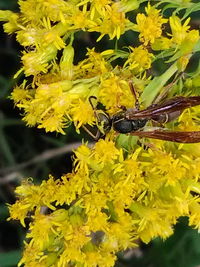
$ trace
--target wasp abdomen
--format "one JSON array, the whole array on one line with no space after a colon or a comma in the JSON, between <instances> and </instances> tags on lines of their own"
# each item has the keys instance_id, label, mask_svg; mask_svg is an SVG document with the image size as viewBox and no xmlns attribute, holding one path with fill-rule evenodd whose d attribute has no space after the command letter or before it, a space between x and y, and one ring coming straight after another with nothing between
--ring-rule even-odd
<instances>
[{"instance_id":1,"label":"wasp abdomen","mask_svg":"<svg viewBox=\"0 0 200 267\"><path fill-rule=\"evenodd\" d=\"M133 131L136 131L142 128L146 125L147 121L146 119L140 119L136 120L132 120L133 127L134 127Z\"/></svg>"}]
</instances>

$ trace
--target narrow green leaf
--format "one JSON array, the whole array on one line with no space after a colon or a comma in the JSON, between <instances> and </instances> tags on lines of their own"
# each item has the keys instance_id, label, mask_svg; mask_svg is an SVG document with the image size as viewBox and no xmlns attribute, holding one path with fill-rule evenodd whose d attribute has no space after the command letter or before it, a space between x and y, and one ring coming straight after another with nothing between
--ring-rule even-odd
<instances>
[{"instance_id":1,"label":"narrow green leaf","mask_svg":"<svg viewBox=\"0 0 200 267\"><path fill-rule=\"evenodd\" d=\"M200 3L193 3L192 6L191 6L188 8L187 8L185 13L182 19L183 20L186 18L192 13L200 10Z\"/></svg>"},{"instance_id":2,"label":"narrow green leaf","mask_svg":"<svg viewBox=\"0 0 200 267\"><path fill-rule=\"evenodd\" d=\"M176 72L178 70L176 62L174 64L170 66L168 70L163 73L163 74L159 76L154 78L147 86L144 90L141 96L141 100L145 107L149 106L153 101L154 99L161 90L162 88L166 83Z\"/></svg>"},{"instance_id":3,"label":"narrow green leaf","mask_svg":"<svg viewBox=\"0 0 200 267\"><path fill-rule=\"evenodd\" d=\"M193 52L199 52L200 50L200 39L196 44L193 50Z\"/></svg>"}]
</instances>

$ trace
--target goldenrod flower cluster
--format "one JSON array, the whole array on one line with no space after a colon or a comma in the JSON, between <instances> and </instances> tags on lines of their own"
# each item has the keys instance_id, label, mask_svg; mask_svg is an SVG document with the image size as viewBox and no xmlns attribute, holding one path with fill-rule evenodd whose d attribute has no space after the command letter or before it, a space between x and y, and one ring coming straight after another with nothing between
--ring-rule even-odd
<instances>
[{"instance_id":1,"label":"goldenrod flower cluster","mask_svg":"<svg viewBox=\"0 0 200 267\"><path fill-rule=\"evenodd\" d=\"M145 11L137 14L133 24L130 12L139 7L140 1L134 0L113 1L109 0L99 1L100 0L84 1L75 0L71 1L57 0L52 1L48 0L38 1L28 0L24 1L19 0L20 13L13 13L9 11L0 11L0 20L5 21L4 28L8 34L16 33L16 38L24 48L21 59L22 67L16 75L22 72L27 76L33 76L32 83L24 81L13 90L12 97L15 103L23 112L25 122L30 126L37 126L51 132L56 131L63 134L66 127L73 122L78 130L84 124L94 125L95 121L94 113L88 100L91 95L96 96L110 114L116 113L120 106L133 107L134 100L129 87L129 81L133 81L134 85L138 92L142 92L147 84L151 82L151 77L147 77L146 72L151 69L152 62L156 59L154 51L160 51L161 57L172 56L177 62L177 69L184 70L199 39L199 30L190 30L189 17L183 24L177 16L173 15L168 19L162 17L160 10L146 3ZM119 39L127 30L139 33L140 46L135 45L122 49L111 49L100 52L95 51L95 47L88 50L85 59L74 65L74 55L80 51L74 51L73 41L78 31L91 32L99 32L100 36L97 41L106 35L111 39L115 38ZM120 67L115 64L116 59L122 59L125 63ZM163 33L163 29L167 26L168 22L170 27L169 33ZM63 51L61 57L57 57L59 51Z\"/></svg>"},{"instance_id":2,"label":"goldenrod flower cluster","mask_svg":"<svg viewBox=\"0 0 200 267\"><path fill-rule=\"evenodd\" d=\"M4 30L10 34L15 33L17 40L24 48L21 58L22 66L15 77L22 73L25 77L23 82L15 87L11 96L16 106L23 111L23 120L30 126L36 126L51 132L55 131L64 134L68 125L73 123L78 131L80 127L87 125L93 126L97 123L94 109L89 100L93 95L101 105L110 116L120 110L120 106L133 107L135 99L130 89L130 82L134 87L144 108L150 105L155 97L161 98L169 93L170 97L180 94L185 95L197 94L200 85L199 68L183 81L180 74L185 71L192 55L200 50L199 31L190 27L190 12L198 10L199 6L191 1L156 1L156 6L144 0L70 0L18 0L20 12L0 11L0 20L4 22ZM18 199L16 203L9 207L11 219L17 219L25 227L25 218L32 216L23 256L19 264L29 267L49 266L64 267L68 266L85 267L113 267L116 259L116 252L136 246L138 238L147 243L152 239L159 236L165 238L173 233L173 226L180 216L188 216L190 225L200 230L200 185L199 181L200 165L200 144L178 144L156 140L143 140L138 144L136 139L117 135L111 131L104 140L99 140L92 149L84 144L75 151L74 165L71 173L62 176L58 181L51 176L40 185L33 185L31 178L16 189ZM97 43L105 36L110 40L117 39L115 48L99 51L94 48L88 48L84 59L75 64L73 59L79 52L74 49L74 41L81 30L85 34L92 32L98 32ZM175 129L191 131L199 129L200 110L198 106L189 110L185 110L177 120L167 125L171 130ZM157 77L152 71L152 63L158 59L163 59L169 63L174 62L163 74ZM138 35L137 42L128 47L117 47L117 41L127 32ZM175 11L167 18L162 14L170 7ZM170 86L165 84L175 76ZM181 9L183 18L176 16ZM158 6L162 3L163 10ZM115 63L122 62L120 66Z\"/></svg>"},{"instance_id":3,"label":"goldenrod flower cluster","mask_svg":"<svg viewBox=\"0 0 200 267\"><path fill-rule=\"evenodd\" d=\"M32 219L27 237L31 241L25 244L25 251L20 263L26 266L103 266L113 266L116 259L115 253L126 248L135 246L138 238L147 243L152 239L158 236L165 238L173 233L173 226L180 216L189 216L189 224L199 229L200 225L200 184L199 180L200 164L200 144L180 145L159 141L147 149L137 146L132 153L125 153L121 148L117 148L112 140L107 139L98 141L94 147L90 149L85 143L75 151L74 172L62 176L60 180L56 180L52 177L38 185L34 185L30 180L24 183L16 189L19 200L9 208L11 218L19 220L25 226L24 220L31 211ZM41 211L46 207L46 213Z\"/></svg>"}]
</instances>

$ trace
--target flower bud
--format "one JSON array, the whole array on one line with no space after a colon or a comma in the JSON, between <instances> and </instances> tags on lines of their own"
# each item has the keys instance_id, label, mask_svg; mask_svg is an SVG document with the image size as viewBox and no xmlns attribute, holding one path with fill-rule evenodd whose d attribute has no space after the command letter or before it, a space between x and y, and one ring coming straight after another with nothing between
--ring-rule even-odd
<instances>
[{"instance_id":1,"label":"flower bud","mask_svg":"<svg viewBox=\"0 0 200 267\"><path fill-rule=\"evenodd\" d=\"M73 75L73 65L74 53L74 49L70 43L63 51L63 55L60 62L61 77L64 79L71 80Z\"/></svg>"}]
</instances>

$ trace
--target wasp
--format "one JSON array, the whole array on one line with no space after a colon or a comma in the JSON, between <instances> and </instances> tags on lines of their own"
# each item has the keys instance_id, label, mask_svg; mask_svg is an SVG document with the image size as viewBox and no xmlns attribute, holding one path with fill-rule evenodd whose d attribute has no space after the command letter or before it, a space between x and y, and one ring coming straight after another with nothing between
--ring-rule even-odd
<instances>
[{"instance_id":1,"label":"wasp","mask_svg":"<svg viewBox=\"0 0 200 267\"><path fill-rule=\"evenodd\" d=\"M89 134L93 136L96 140L107 133L113 128L117 132L123 134L127 134L135 136L142 137L157 139L181 143L196 143L200 142L200 131L172 131L166 130L160 127L157 127L153 130L144 130L144 126L146 125L148 121L152 121L161 124L167 123L172 121L179 117L184 110L188 108L200 105L200 96L194 96L186 97L180 96L169 99L159 104L154 104L142 110L135 108L126 109L124 106L121 111L110 117L106 112L99 110L95 110L91 100L97 98L93 96L90 96L89 100L95 112L95 116L97 120L97 124L98 130L95 136L92 134L85 128Z\"/></svg>"}]
</instances>

